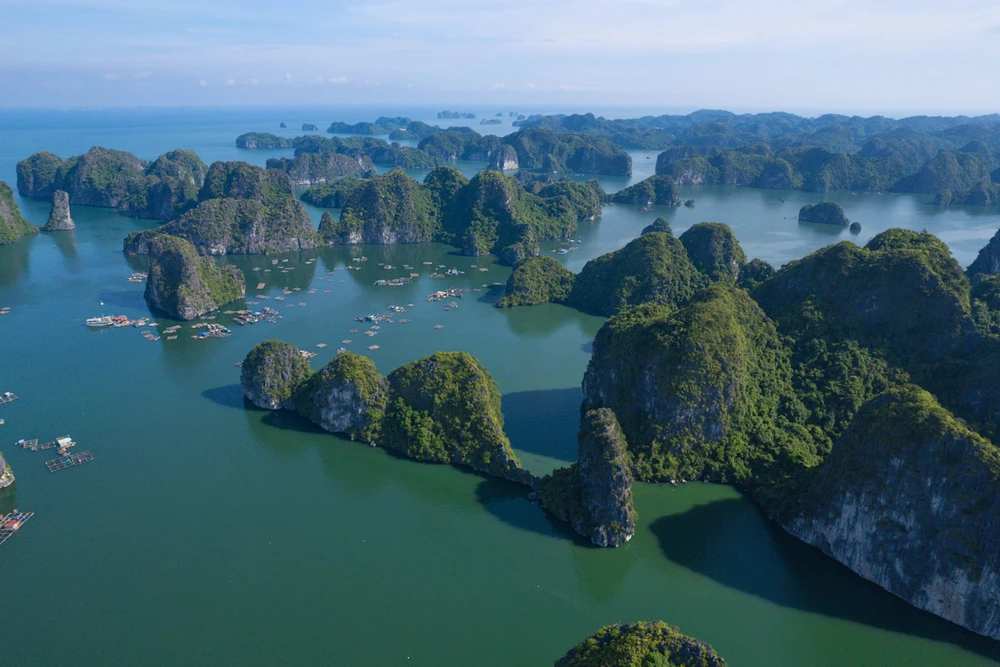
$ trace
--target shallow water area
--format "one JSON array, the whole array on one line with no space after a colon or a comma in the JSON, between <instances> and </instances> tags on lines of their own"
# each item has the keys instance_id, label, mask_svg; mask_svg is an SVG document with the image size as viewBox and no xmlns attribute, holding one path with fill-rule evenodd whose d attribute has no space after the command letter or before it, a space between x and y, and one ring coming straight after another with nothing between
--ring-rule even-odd
<instances>
[{"instance_id":1,"label":"shallow water area","mask_svg":"<svg viewBox=\"0 0 1000 667\"><path fill-rule=\"evenodd\" d=\"M313 369L330 360L340 346L371 356L383 372L438 350L467 350L499 381L508 434L524 464L539 475L575 460L581 381L601 318L556 305L504 310L493 308L511 269L443 245L338 247L275 256L226 258L246 272L249 301L281 310L281 321L239 327L223 311L186 324L154 316L159 330L181 323L176 340L146 341L136 328L87 330L84 319L105 313L151 317L139 285L125 280L147 262L120 252L125 234L154 225L100 209L73 207L77 231L40 235L0 248L0 322L0 391L15 391L22 400L0 407L0 447L18 475L15 489L0 493L0 513L17 507L37 515L0 549L0 639L4 664L368 664L547 665L589 634L611 622L662 619L711 644L733 665L1000 665L1000 646L909 606L784 533L730 487L693 483L675 487L640 484L634 489L640 524L631 543L615 551L592 548L547 516L516 486L451 467L420 464L325 433L291 414L250 409L243 402L236 365L256 342L275 337L316 353ZM838 240L863 242L887 227L927 228L947 242L965 266L1000 225L996 211L932 208L915 196L827 194L864 226L861 235L796 222L798 207L821 199L816 194L706 187L682 189L695 208L608 206L599 220L582 223L573 243L548 242L543 249L577 272L589 258L620 247L661 214L678 234L700 220L730 223L747 253L780 265ZM157 124L65 123L63 129L0 124L0 179L15 184L15 161L41 149L68 156L100 143L151 159L170 148L191 148L205 159L245 159L257 164L292 151L238 151L231 142L242 131L270 129L259 115L235 122L222 112L160 116ZM81 467L49 474L46 452L27 452L13 445L18 438L51 439L68 433L96 459ZM195 340L193 325L210 321L231 327L228 339ZM389 314L390 304L405 308L368 337L358 315ZM45 223L48 203L17 199L34 224ZM468 290L459 298L428 303L427 294L451 287ZM403 287L377 286L372 283L412 273L421 276ZM369 120L314 111L302 121ZM452 268L464 273L443 279L428 276ZM609 191L624 184L601 178Z\"/></svg>"}]
</instances>

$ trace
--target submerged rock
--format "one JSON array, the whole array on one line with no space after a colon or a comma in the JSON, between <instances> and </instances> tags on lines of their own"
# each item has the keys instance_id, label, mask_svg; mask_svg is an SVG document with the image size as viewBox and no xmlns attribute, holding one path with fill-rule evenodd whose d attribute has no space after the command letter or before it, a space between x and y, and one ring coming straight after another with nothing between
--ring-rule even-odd
<instances>
[{"instance_id":1,"label":"submerged rock","mask_svg":"<svg viewBox=\"0 0 1000 667\"><path fill-rule=\"evenodd\" d=\"M844 226L848 226L849 222L844 213L842 207L838 204L831 202L822 202L815 205L805 205L800 210L798 218L799 222L806 222Z\"/></svg>"},{"instance_id":2,"label":"submerged rock","mask_svg":"<svg viewBox=\"0 0 1000 667\"><path fill-rule=\"evenodd\" d=\"M726 663L710 645L682 634L677 629L661 621L611 625L603 628L580 643L555 663L556 667L652 667L659 665L674 667L725 667Z\"/></svg>"},{"instance_id":3,"label":"submerged rock","mask_svg":"<svg viewBox=\"0 0 1000 667\"><path fill-rule=\"evenodd\" d=\"M245 297L245 280L242 273L234 266L218 266L210 259L200 257L192 244L182 238L160 235L153 238L149 243L150 265L144 296L149 306L177 319L189 320L216 309L223 304Z\"/></svg>"},{"instance_id":4,"label":"submerged rock","mask_svg":"<svg viewBox=\"0 0 1000 667\"><path fill-rule=\"evenodd\" d=\"M352 439L374 442L380 439L381 422L384 415L388 398L388 384L371 359L347 351L338 355L319 371L308 378L294 392L295 408L301 415L329 432L346 434Z\"/></svg>"},{"instance_id":5,"label":"submerged rock","mask_svg":"<svg viewBox=\"0 0 1000 667\"><path fill-rule=\"evenodd\" d=\"M995 640L1000 636L1000 449L955 418L926 391L911 385L887 392L864 405L807 486L798 515L783 524L790 533L819 548L854 571L914 605Z\"/></svg>"},{"instance_id":6,"label":"submerged rock","mask_svg":"<svg viewBox=\"0 0 1000 667\"><path fill-rule=\"evenodd\" d=\"M69 196L65 191L57 190L53 194L53 203L47 223L41 229L41 231L62 231L75 229L75 225L70 215Z\"/></svg>"},{"instance_id":7,"label":"submerged rock","mask_svg":"<svg viewBox=\"0 0 1000 667\"><path fill-rule=\"evenodd\" d=\"M270 410L287 409L294 409L293 392L312 374L308 363L295 346L276 340L268 340L256 345L247 355L241 367L241 386L245 397L257 407Z\"/></svg>"}]
</instances>

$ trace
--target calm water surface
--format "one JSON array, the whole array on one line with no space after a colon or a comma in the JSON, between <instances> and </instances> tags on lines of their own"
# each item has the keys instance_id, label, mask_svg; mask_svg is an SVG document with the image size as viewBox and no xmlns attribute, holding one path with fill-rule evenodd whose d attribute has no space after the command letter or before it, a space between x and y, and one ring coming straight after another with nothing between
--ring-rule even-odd
<instances>
[{"instance_id":1,"label":"calm water surface","mask_svg":"<svg viewBox=\"0 0 1000 667\"><path fill-rule=\"evenodd\" d=\"M329 360L345 338L353 350L370 354L383 372L437 350L468 350L500 381L509 436L526 466L540 474L574 460L581 380L601 319L555 305L503 311L492 307L510 270L442 245L336 248L270 258L233 258L285 319L239 329L225 340L195 341L188 323L175 341L146 342L135 329L87 331L83 319L104 313L148 315L140 286L124 280L146 261L121 255L121 240L128 232L153 225L99 209L73 208L78 230L0 246L0 305L12 308L0 321L0 391L14 390L23 399L1 409L0 443L18 476L17 488L0 496L0 510L32 510L37 516L0 550L0 641L5 665L206 664L316 664L533 665L550 663L573 644L608 622L663 619L712 644L734 665L1000 665L1000 645L914 609L783 533L732 488L699 484L675 488L637 484L638 529L630 544L614 551L591 548L542 514L518 487L449 467L418 464L324 433L292 415L245 409L234 364L257 342L275 336L316 352L314 369ZM700 220L730 223L748 253L779 265L839 239L863 242L886 227L927 228L944 239L964 266L1000 225L993 211L933 209L914 197L829 195L865 227L859 236L795 222L798 207L818 197L804 193L704 187L684 191L697 207L641 211L634 207L609 206L600 220L581 225L574 252L556 256L577 271L588 259L621 246L661 214L680 232ZM14 162L43 148L67 157L97 144L132 151L148 160L171 148L193 148L206 160L243 159L259 164L278 153L239 151L231 144L238 133L289 124L374 118L378 110L363 116L247 110L239 112L0 115L0 179L15 183ZM42 463L50 457L12 447L18 437L50 439L69 432L96 460L83 467L50 475ZM407 273L377 266L410 264L426 276L425 262L463 270L462 277L440 280L424 277L404 288L373 288L372 281ZM410 303L404 323L383 324L374 340L350 331L355 316ZM470 289L456 310L424 301L427 294L446 285ZM45 203L20 201L25 215L40 226L49 214ZM651 172L654 161L637 152L635 180ZM343 269L361 254L368 256L361 272ZM628 179L601 179L609 191L627 185ZM483 165L458 165L470 176ZM277 302L283 287L299 291Z\"/></svg>"}]
</instances>

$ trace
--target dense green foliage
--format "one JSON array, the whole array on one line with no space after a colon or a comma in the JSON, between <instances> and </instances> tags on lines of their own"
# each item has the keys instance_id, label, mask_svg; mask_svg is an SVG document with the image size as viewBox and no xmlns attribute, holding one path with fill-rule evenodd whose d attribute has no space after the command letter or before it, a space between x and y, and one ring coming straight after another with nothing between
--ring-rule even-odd
<instances>
[{"instance_id":1,"label":"dense green foliage","mask_svg":"<svg viewBox=\"0 0 1000 667\"><path fill-rule=\"evenodd\" d=\"M647 303L676 306L685 302L701 287L707 284L707 278L695 268L681 242L668 232L648 232L631 241L622 249L603 255L588 262L576 279L569 302L582 309L612 316L626 306Z\"/></svg>"},{"instance_id":2,"label":"dense green foliage","mask_svg":"<svg viewBox=\"0 0 1000 667\"><path fill-rule=\"evenodd\" d=\"M539 496L539 503L543 509L557 519L575 525L583 525L588 526L593 523L590 514L583 506L578 464L574 463L564 468L558 468L541 478L538 485L541 489Z\"/></svg>"},{"instance_id":3,"label":"dense green foliage","mask_svg":"<svg viewBox=\"0 0 1000 667\"><path fill-rule=\"evenodd\" d=\"M684 247L693 265L713 282L721 280L735 281L747 259L731 228L724 223L710 222L696 223L680 236L680 241Z\"/></svg>"},{"instance_id":4,"label":"dense green foliage","mask_svg":"<svg viewBox=\"0 0 1000 667\"><path fill-rule=\"evenodd\" d=\"M342 122L334 122L328 127L327 132L331 133L355 135L382 135L389 134L394 131L406 128L413 122L408 118L402 117L380 117L373 122L359 122L354 124L350 124Z\"/></svg>"},{"instance_id":5,"label":"dense green foliage","mask_svg":"<svg viewBox=\"0 0 1000 667\"><path fill-rule=\"evenodd\" d=\"M241 366L241 383L245 392L250 386L260 393L272 406L277 407L289 401L302 385L314 375L308 363L301 355L297 347L282 341L271 339L255 345L246 356Z\"/></svg>"},{"instance_id":6,"label":"dense green foliage","mask_svg":"<svg viewBox=\"0 0 1000 667\"><path fill-rule=\"evenodd\" d=\"M371 137L350 137L344 138L334 137L330 138L313 135L306 135L293 140L296 155L307 153L339 153L359 159L366 157L376 164L381 164L409 168L435 168L439 163L438 159L417 148L402 146Z\"/></svg>"},{"instance_id":7,"label":"dense green foliage","mask_svg":"<svg viewBox=\"0 0 1000 667\"><path fill-rule=\"evenodd\" d=\"M385 445L417 460L461 464L499 476L520 479L526 476L503 430L500 394L495 380L473 357L463 352L438 352L428 357L399 367L388 376L391 392L383 426L383 440Z\"/></svg>"},{"instance_id":8,"label":"dense green foliage","mask_svg":"<svg viewBox=\"0 0 1000 667\"><path fill-rule=\"evenodd\" d=\"M340 221L330 229L324 227L319 230L323 240L330 243L358 242L351 239L355 236L361 239L382 238L387 229L397 241L401 236L407 243L428 242L434 240L440 232L439 215L433 204L430 193L401 169L394 169L388 173L365 180L355 187L345 202Z\"/></svg>"},{"instance_id":9,"label":"dense green foliage","mask_svg":"<svg viewBox=\"0 0 1000 667\"><path fill-rule=\"evenodd\" d=\"M673 179L667 176L657 175L645 179L610 196L611 201L618 204L679 206L681 202Z\"/></svg>"},{"instance_id":10,"label":"dense green foliage","mask_svg":"<svg viewBox=\"0 0 1000 667\"><path fill-rule=\"evenodd\" d=\"M600 186L596 189L589 183L581 183L569 180L561 180L540 188L535 194L544 199L548 200L551 214L561 218L582 220L593 220L601 215L601 198L599 190Z\"/></svg>"},{"instance_id":11,"label":"dense green foliage","mask_svg":"<svg viewBox=\"0 0 1000 667\"><path fill-rule=\"evenodd\" d=\"M573 648L555 663L556 667L724 667L726 663L709 645L680 633L678 629L660 621L610 625L603 628Z\"/></svg>"},{"instance_id":12,"label":"dense green foliage","mask_svg":"<svg viewBox=\"0 0 1000 667\"><path fill-rule=\"evenodd\" d=\"M274 169L287 173L294 185L310 185L336 182L346 178L362 178L375 174L375 167L369 157L363 155L360 159L337 153L316 154L312 153L302 153L292 158L272 158L267 160L267 169Z\"/></svg>"},{"instance_id":13,"label":"dense green foliage","mask_svg":"<svg viewBox=\"0 0 1000 667\"><path fill-rule=\"evenodd\" d=\"M496 303L497 307L507 307L533 305L544 303L563 303L568 300L573 287L576 276L552 257L536 256L527 259L516 267L506 284L505 295Z\"/></svg>"},{"instance_id":14,"label":"dense green foliage","mask_svg":"<svg viewBox=\"0 0 1000 667\"><path fill-rule=\"evenodd\" d=\"M310 186L300 197L301 201L320 208L343 208L351 194L364 182L360 179L350 178L345 178L334 183Z\"/></svg>"},{"instance_id":15,"label":"dense green foliage","mask_svg":"<svg viewBox=\"0 0 1000 667\"><path fill-rule=\"evenodd\" d=\"M35 233L39 230L23 217L13 197L13 192L5 182L0 181L0 245L12 243L26 235Z\"/></svg>"},{"instance_id":16,"label":"dense green foliage","mask_svg":"<svg viewBox=\"0 0 1000 667\"><path fill-rule=\"evenodd\" d=\"M605 139L596 137L556 132L540 128L527 128L503 138L503 142L513 147L517 154L520 168L553 172L571 172L627 176L631 175L631 158L628 153Z\"/></svg>"},{"instance_id":17,"label":"dense green foliage","mask_svg":"<svg viewBox=\"0 0 1000 667\"><path fill-rule=\"evenodd\" d=\"M747 289L752 289L762 282L775 274L775 269L767 262L758 258L754 258L741 267L737 281L737 286Z\"/></svg>"},{"instance_id":18,"label":"dense green foliage","mask_svg":"<svg viewBox=\"0 0 1000 667\"><path fill-rule=\"evenodd\" d=\"M983 333L1000 335L1000 275L994 275L983 278L972 289L970 296L972 313L977 329Z\"/></svg>"},{"instance_id":19,"label":"dense green foliage","mask_svg":"<svg viewBox=\"0 0 1000 667\"><path fill-rule=\"evenodd\" d=\"M688 305L679 310L649 304L625 310L605 323L594 342L594 354L584 380L585 402L592 407L610 407L616 414L627 437L637 479L653 480L677 478L703 478L753 487L777 476L793 466L810 465L818 461L816 443L801 423L806 411L793 389L791 360L774 327L745 291L719 283L698 293ZM638 387L646 397L636 395Z\"/></svg>"},{"instance_id":20,"label":"dense green foliage","mask_svg":"<svg viewBox=\"0 0 1000 667\"><path fill-rule=\"evenodd\" d=\"M418 148L434 157L444 161L467 160L485 161L495 151L501 146L501 139L493 135L481 135L470 128L453 128L431 134L418 143Z\"/></svg>"},{"instance_id":21,"label":"dense green foliage","mask_svg":"<svg viewBox=\"0 0 1000 667\"><path fill-rule=\"evenodd\" d=\"M641 234L646 234L652 232L666 232L672 234L672 229L668 221L662 217L657 217L654 222L642 229Z\"/></svg>"},{"instance_id":22,"label":"dense green foliage","mask_svg":"<svg viewBox=\"0 0 1000 667\"><path fill-rule=\"evenodd\" d=\"M849 222L840 205L832 202L821 202L814 205L804 205L800 210L798 216L798 221L843 226L847 226Z\"/></svg>"}]
</instances>

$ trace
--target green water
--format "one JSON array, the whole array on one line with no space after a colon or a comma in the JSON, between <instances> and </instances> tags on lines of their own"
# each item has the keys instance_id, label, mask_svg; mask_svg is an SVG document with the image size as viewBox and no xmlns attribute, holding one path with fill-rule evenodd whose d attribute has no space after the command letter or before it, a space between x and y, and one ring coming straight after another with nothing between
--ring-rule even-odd
<instances>
[{"instance_id":1,"label":"green water","mask_svg":"<svg viewBox=\"0 0 1000 667\"><path fill-rule=\"evenodd\" d=\"M187 323L174 341L146 342L136 329L87 331L83 319L104 313L148 315L141 286L124 280L145 261L119 252L125 233L151 225L98 209L73 208L77 232L38 236L0 249L0 305L12 308L0 321L0 391L15 391L22 400L1 408L0 445L18 475L16 489L0 495L0 512L17 507L37 515L0 550L0 663L8 665L212 664L547 665L578 641L608 622L663 619L714 645L734 665L1000 665L1000 645L918 611L788 536L732 488L698 484L673 488L638 484L635 493L640 520L634 540L617 551L592 548L546 517L516 486L448 467L418 464L327 434L288 414L245 409L234 365L254 343L275 336L316 352L314 368L330 359L341 344L372 356L383 372L437 350L460 349L475 354L500 382L509 435L523 462L538 474L573 460L582 376L601 320L557 305L500 311L491 306L510 270L440 245L338 248L271 258L234 258L252 285L266 281L264 304L282 309L283 321L239 328L225 340L195 341ZM556 256L577 271L587 259L622 245L660 213L679 231L702 219L730 222L748 253L779 264L840 239L866 240L886 226L927 227L945 239L965 265L1000 224L994 211L934 210L912 197L830 195L865 226L861 237L786 220L815 195L737 189L691 188L697 207L643 211L633 207L609 206L600 221L582 224L575 252ZM99 142L150 157L190 136L190 146L209 159L264 158L223 145L243 128L220 117L189 126L79 130L0 129L0 179L12 182L14 161L44 147L66 155ZM18 438L50 439L69 432L96 460L83 467L49 474L42 463L53 456L12 447ZM411 303L403 323L384 324L370 341L353 317ZM372 281L409 273L377 266L409 264L425 276L405 288L373 287ZM443 286L469 288L456 310L424 298ZM457 278L431 279L426 261L466 271ZM43 224L49 209L40 202L20 202L29 220ZM369 257L358 272L343 269L356 254ZM282 287L301 290L278 302Z\"/></svg>"}]
</instances>

